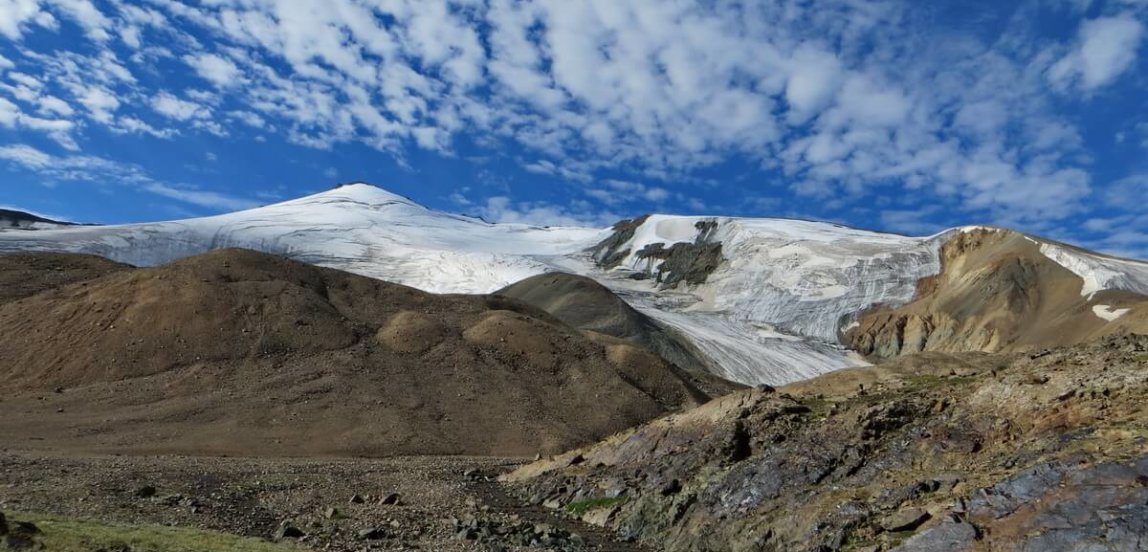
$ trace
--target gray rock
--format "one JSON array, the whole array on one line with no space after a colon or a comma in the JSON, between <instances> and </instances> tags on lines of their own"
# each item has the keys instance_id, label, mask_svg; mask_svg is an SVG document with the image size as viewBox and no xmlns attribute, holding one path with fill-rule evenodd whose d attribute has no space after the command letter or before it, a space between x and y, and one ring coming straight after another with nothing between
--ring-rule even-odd
<instances>
[{"instance_id":1,"label":"gray rock","mask_svg":"<svg viewBox=\"0 0 1148 552\"><path fill-rule=\"evenodd\" d=\"M919 527L932 516L922 508L909 508L895 513L883 519L880 526L886 531L895 532L912 531Z\"/></svg>"},{"instance_id":2,"label":"gray rock","mask_svg":"<svg viewBox=\"0 0 1148 552\"><path fill-rule=\"evenodd\" d=\"M972 524L955 519L949 518L939 525L924 531L910 538L890 552L958 552L970 549L976 540L977 530Z\"/></svg>"},{"instance_id":3,"label":"gray rock","mask_svg":"<svg viewBox=\"0 0 1148 552\"><path fill-rule=\"evenodd\" d=\"M386 534L384 530L377 528L366 528L357 532L356 536L362 540L377 540L386 538Z\"/></svg>"},{"instance_id":4,"label":"gray rock","mask_svg":"<svg viewBox=\"0 0 1148 552\"><path fill-rule=\"evenodd\" d=\"M298 539L305 536L304 532L287 521L283 521L273 536L274 540L281 540L289 538L294 539Z\"/></svg>"}]
</instances>

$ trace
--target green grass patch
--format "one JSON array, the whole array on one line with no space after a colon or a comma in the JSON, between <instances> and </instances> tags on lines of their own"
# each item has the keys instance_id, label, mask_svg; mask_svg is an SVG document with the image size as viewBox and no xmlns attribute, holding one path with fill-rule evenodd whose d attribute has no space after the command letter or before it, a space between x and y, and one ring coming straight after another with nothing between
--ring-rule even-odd
<instances>
[{"instance_id":1,"label":"green grass patch","mask_svg":"<svg viewBox=\"0 0 1148 552\"><path fill-rule=\"evenodd\" d=\"M623 496L609 498L605 497L584 499L567 504L566 509L569 513L580 516L590 511L617 506L625 502L628 498Z\"/></svg>"},{"instance_id":2,"label":"green grass patch","mask_svg":"<svg viewBox=\"0 0 1148 552\"><path fill-rule=\"evenodd\" d=\"M298 552L306 549L292 543L274 543L259 539L237 536L215 531L145 524L137 525L110 523L65 518L57 516L21 513L7 513L10 526L14 521L33 522L42 533L35 536L35 541L44 547L40 549L56 552L89 552L100 549L115 550L129 550L136 552ZM0 550L9 550L6 545L0 540Z\"/></svg>"},{"instance_id":3,"label":"green grass patch","mask_svg":"<svg viewBox=\"0 0 1148 552\"><path fill-rule=\"evenodd\" d=\"M963 376L940 376L924 374L911 374L905 376L904 380L911 388L925 390L943 387L954 387L966 385L976 381L977 377L975 375Z\"/></svg>"}]
</instances>

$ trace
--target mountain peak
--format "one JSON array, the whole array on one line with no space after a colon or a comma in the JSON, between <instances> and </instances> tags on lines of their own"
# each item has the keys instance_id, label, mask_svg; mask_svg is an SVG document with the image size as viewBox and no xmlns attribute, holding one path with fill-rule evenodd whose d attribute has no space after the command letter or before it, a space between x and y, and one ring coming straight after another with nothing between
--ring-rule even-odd
<instances>
[{"instance_id":1,"label":"mountain peak","mask_svg":"<svg viewBox=\"0 0 1148 552\"><path fill-rule=\"evenodd\" d=\"M375 206L389 204L398 202L421 207L418 203L407 197L390 191L381 187L362 181L355 181L350 183L340 184L333 188L313 195L302 198L297 201L307 201L317 198L330 198Z\"/></svg>"}]
</instances>

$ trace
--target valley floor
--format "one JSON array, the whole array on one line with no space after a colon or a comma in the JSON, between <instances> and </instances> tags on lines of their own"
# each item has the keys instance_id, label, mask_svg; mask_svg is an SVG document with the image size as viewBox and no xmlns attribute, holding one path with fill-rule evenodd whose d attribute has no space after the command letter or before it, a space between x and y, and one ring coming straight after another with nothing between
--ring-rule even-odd
<instances>
[{"instance_id":1,"label":"valley floor","mask_svg":"<svg viewBox=\"0 0 1148 552\"><path fill-rule=\"evenodd\" d=\"M625 552L642 550L634 544L617 542L600 528L587 526L540 507L525 507L504 495L493 477L521 464L522 460L460 457L409 457L382 459L286 459L164 456L85 456L6 450L0 453L0 509L13 527L17 521L31 521L42 531L32 539L52 550L137 552L179 549L179 539L210 541L238 536L250 538L228 542L218 550L374 550L495 551L598 550ZM298 536L275 539L286 531ZM0 536L0 551L6 548ZM189 550L207 550L193 545Z\"/></svg>"}]
</instances>

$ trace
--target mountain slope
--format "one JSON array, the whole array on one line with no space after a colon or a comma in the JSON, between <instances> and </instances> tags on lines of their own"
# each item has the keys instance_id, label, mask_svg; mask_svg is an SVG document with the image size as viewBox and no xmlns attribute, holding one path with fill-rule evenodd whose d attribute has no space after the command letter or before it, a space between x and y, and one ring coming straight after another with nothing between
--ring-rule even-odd
<instances>
[{"instance_id":1,"label":"mountain slope","mask_svg":"<svg viewBox=\"0 0 1148 552\"><path fill-rule=\"evenodd\" d=\"M638 312L688 340L708 369L724 378L748 384L782 384L868 363L842 343L870 352L882 348L851 341L848 333L865 313L894 309L923 299L920 283L942 272L942 247L976 228L956 229L925 237L909 237L852 229L833 224L794 220L652 215L622 222L612 228L547 228L515 224L495 224L427 209L399 196L365 184L353 184L289 202L214 217L147 224L0 232L0 252L63 251L94 254L135 265L150 266L222 247L245 247L435 292L488 293L529 277L551 272L564 272L590 277L625 299ZM1037 277L1056 274L1057 282L1078 281L1083 294L1118 292L1148 294L1148 264L1102 256L1030 236L1035 242L1024 258L1048 268ZM1086 311L1064 310L1098 320L1113 316L1135 297L1102 295L1088 300ZM1134 309L1111 321L1111 332L1133 327L1144 316ZM1015 347L1060 343L1058 334L1036 332ZM976 347L975 340L965 339L952 345ZM938 304L942 312L952 301Z\"/></svg>"},{"instance_id":2,"label":"mountain slope","mask_svg":"<svg viewBox=\"0 0 1148 552\"><path fill-rule=\"evenodd\" d=\"M102 276L57 286L0 304L0 377L6 392L0 404L0 442L36 448L37 439L52 434L52 446L67 449L201 454L354 455L443 454L530 455L586 443L670 410L696 405L710 398L657 356L624 341L592 338L537 309L506 297L437 295L398 285L246 250L221 250L154 268L134 269L115 267ZM57 272L47 267L39 275L51 279Z\"/></svg>"},{"instance_id":3,"label":"mountain slope","mask_svg":"<svg viewBox=\"0 0 1148 552\"><path fill-rule=\"evenodd\" d=\"M42 291L70 284L89 280L132 267L96 256L71 254L31 253L17 253L13 254L0 255L0 303L33 295Z\"/></svg>"},{"instance_id":4,"label":"mountain slope","mask_svg":"<svg viewBox=\"0 0 1148 552\"><path fill-rule=\"evenodd\" d=\"M72 223L58 221L46 218L26 212L7 209L0 209L0 231L11 230L34 230L55 228L72 225Z\"/></svg>"},{"instance_id":5,"label":"mountain slope","mask_svg":"<svg viewBox=\"0 0 1148 552\"><path fill-rule=\"evenodd\" d=\"M640 313L604 286L590 278L559 272L553 272L531 277L497 291L496 295L510 297L545 311L571 326L635 343L655 353L686 372L704 379L695 383L716 397L737 388L717 379L718 387L709 390L706 386L715 384L715 379L709 376L713 371L690 342L681 335L662 326L647 316Z\"/></svg>"},{"instance_id":6,"label":"mountain slope","mask_svg":"<svg viewBox=\"0 0 1148 552\"><path fill-rule=\"evenodd\" d=\"M881 358L924 351L980 351L989 352L1035 349L1083 342L1094 337L1116 333L1148 332L1144 314L1148 313L1148 297L1131 291L1104 289L1096 282L1091 290L1088 282L1044 253L1051 244L1043 244L1022 234L1002 229L984 228L960 233L944 243L941 254L943 268L940 274L921 280L916 298L905 306L880 307L866 311L844 334L844 342L862 353Z\"/></svg>"},{"instance_id":7,"label":"mountain slope","mask_svg":"<svg viewBox=\"0 0 1148 552\"><path fill-rule=\"evenodd\" d=\"M925 354L902 358L883 366L845 370L783 388L738 392L684 413L667 416L588 447L525 466L506 478L530 502L566 510L665 552L873 550L924 551L1021 550L1138 550L1148 525L1148 424L1140 409L1147 396L1148 336L1125 336L1039 355Z\"/></svg>"}]
</instances>

